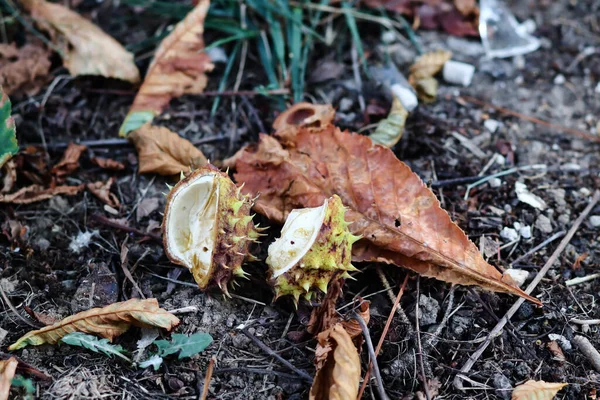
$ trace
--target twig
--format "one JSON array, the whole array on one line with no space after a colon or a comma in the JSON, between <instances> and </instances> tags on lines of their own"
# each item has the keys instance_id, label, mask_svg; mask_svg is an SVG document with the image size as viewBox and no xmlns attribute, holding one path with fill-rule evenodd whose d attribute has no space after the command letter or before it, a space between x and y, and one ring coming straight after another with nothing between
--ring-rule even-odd
<instances>
[{"instance_id":1,"label":"twig","mask_svg":"<svg viewBox=\"0 0 600 400\"><path fill-rule=\"evenodd\" d=\"M432 400L431 394L429 390L427 379L425 372L424 362L423 357L423 351L421 341L420 328L419 323L420 311L419 307L420 297L420 276L417 276L416 291L415 321L416 333L418 349L418 355L421 372L423 387L427 400Z\"/></svg>"},{"instance_id":2,"label":"twig","mask_svg":"<svg viewBox=\"0 0 600 400\"><path fill-rule=\"evenodd\" d=\"M572 340L576 345L580 351L591 363L596 370L596 371L600 372L600 354L597 349L593 346L589 340L585 337L577 335Z\"/></svg>"},{"instance_id":3,"label":"twig","mask_svg":"<svg viewBox=\"0 0 600 400\"><path fill-rule=\"evenodd\" d=\"M364 113L366 107L362 89L362 81L359 69L358 58L358 53L355 45L353 42L351 50L351 54L353 73L354 79L357 86L359 105L362 113Z\"/></svg>"},{"instance_id":4,"label":"twig","mask_svg":"<svg viewBox=\"0 0 600 400\"><path fill-rule=\"evenodd\" d=\"M200 396L199 397L200 400L206 400L208 395L210 381L212 377L214 366L216 359L213 355L211 358L207 369L202 392Z\"/></svg>"},{"instance_id":5,"label":"twig","mask_svg":"<svg viewBox=\"0 0 600 400\"><path fill-rule=\"evenodd\" d=\"M525 259L536 252L549 244L555 240L565 235L566 231L563 230L556 233L551 236L538 245L533 248L513 261L511 263L511 267L512 266Z\"/></svg>"},{"instance_id":6,"label":"twig","mask_svg":"<svg viewBox=\"0 0 600 400\"><path fill-rule=\"evenodd\" d=\"M177 315L177 314L192 313L197 313L199 310L200 309L196 306L185 306L187 307L177 308L179 309L168 310L169 313Z\"/></svg>"},{"instance_id":7,"label":"twig","mask_svg":"<svg viewBox=\"0 0 600 400\"><path fill-rule=\"evenodd\" d=\"M600 324L600 319L596 319L584 320L574 318L569 321L570 322L583 325L593 325Z\"/></svg>"},{"instance_id":8,"label":"twig","mask_svg":"<svg viewBox=\"0 0 600 400\"><path fill-rule=\"evenodd\" d=\"M261 341L253 335L245 328L240 331L250 339L251 339L253 343L263 351L276 359L299 376L308 383L312 384L313 379L306 371L299 369L292 364L267 346Z\"/></svg>"},{"instance_id":9,"label":"twig","mask_svg":"<svg viewBox=\"0 0 600 400\"><path fill-rule=\"evenodd\" d=\"M570 128L543 120L514 111L498 106L486 102L469 96L459 96L458 99L459 100L476 104L482 107L495 109L501 113L513 116L541 125L578 136L594 142L600 142L600 136L595 136L581 130Z\"/></svg>"},{"instance_id":10,"label":"twig","mask_svg":"<svg viewBox=\"0 0 600 400\"><path fill-rule=\"evenodd\" d=\"M371 360L370 364L372 365L371 370L373 370L377 381L377 388L379 395L380 399L385 400L389 399L385 392L381 375L378 365L375 352L373 346L368 328L362 317L355 311L353 311L353 316L358 322L361 327L367 346L369 354Z\"/></svg>"},{"instance_id":11,"label":"twig","mask_svg":"<svg viewBox=\"0 0 600 400\"><path fill-rule=\"evenodd\" d=\"M408 281L409 276L407 273L394 302L392 308L390 312L383 331L375 350L375 356L376 358L382 346L388 331L401 298ZM365 374L365 376L357 397L357 400L361 399L369 379L372 362L369 362L369 365Z\"/></svg>"},{"instance_id":12,"label":"twig","mask_svg":"<svg viewBox=\"0 0 600 400\"><path fill-rule=\"evenodd\" d=\"M550 268L564 250L578 229L581 224L600 199L600 191L596 191L588 206L582 212L554 252L525 291L526 294L530 295L544 277ZM513 316L523 303L525 299L521 297L515 303L507 312L506 314L489 333L486 339L475 352L471 355L454 380L454 386L460 390L464 390L461 379L464 379L464 375L468 374L470 370L490 344L493 338L497 336L512 316Z\"/></svg>"},{"instance_id":13,"label":"twig","mask_svg":"<svg viewBox=\"0 0 600 400\"><path fill-rule=\"evenodd\" d=\"M162 240L161 236L139 230L139 229L127 226L111 220L101 215L97 214L90 215L90 219L94 220L104 225L118 229L126 232L138 234L138 235L150 238L162 244Z\"/></svg>"},{"instance_id":14,"label":"twig","mask_svg":"<svg viewBox=\"0 0 600 400\"><path fill-rule=\"evenodd\" d=\"M504 171L499 172L495 174L489 175L480 179L475 182L468 185L464 196L464 200L468 200L471 189L472 189L482 184L487 182L493 178L494 178L511 174L521 171L525 171L534 169L538 169L545 170L547 169L546 165L540 164L535 164L533 165L529 165L521 167L514 167Z\"/></svg>"},{"instance_id":15,"label":"twig","mask_svg":"<svg viewBox=\"0 0 600 400\"><path fill-rule=\"evenodd\" d=\"M80 141L76 143L89 147L128 147L133 151L133 144L127 139L105 139L101 140L94 140ZM228 140L228 137L222 136L211 136L210 137L202 138L191 142L197 146L223 140ZM70 142L53 142L51 143L47 143L47 148L53 150L58 149L67 148ZM20 150L23 150L30 146L38 147L42 147L44 143L25 143L20 146Z\"/></svg>"},{"instance_id":16,"label":"twig","mask_svg":"<svg viewBox=\"0 0 600 400\"><path fill-rule=\"evenodd\" d=\"M590 281L600 277L600 273L597 273L593 274L582 277L575 278L565 281L565 285L567 286L571 286L576 285Z\"/></svg>"},{"instance_id":17,"label":"twig","mask_svg":"<svg viewBox=\"0 0 600 400\"><path fill-rule=\"evenodd\" d=\"M395 297L388 281L379 264L376 268L378 276L386 290L391 302L395 304ZM414 330L404 311L401 307L397 306L396 311L400 317L401 321L407 326L408 334L411 339L414 335Z\"/></svg>"},{"instance_id":18,"label":"twig","mask_svg":"<svg viewBox=\"0 0 600 400\"><path fill-rule=\"evenodd\" d=\"M32 327L37 329L41 327L41 325L39 325L23 317L14 306L10 300L9 300L2 287L2 285L0 285L0 293L3 299L7 304L7 305L10 309L17 317L28 325Z\"/></svg>"},{"instance_id":19,"label":"twig","mask_svg":"<svg viewBox=\"0 0 600 400\"><path fill-rule=\"evenodd\" d=\"M274 375L282 377L289 379L295 379L298 377L295 375L273 370L262 369L254 368L225 368L219 369L214 371L213 375L223 374L228 373L226 374L236 373L234 372L247 373L259 374L270 375Z\"/></svg>"}]
</instances>

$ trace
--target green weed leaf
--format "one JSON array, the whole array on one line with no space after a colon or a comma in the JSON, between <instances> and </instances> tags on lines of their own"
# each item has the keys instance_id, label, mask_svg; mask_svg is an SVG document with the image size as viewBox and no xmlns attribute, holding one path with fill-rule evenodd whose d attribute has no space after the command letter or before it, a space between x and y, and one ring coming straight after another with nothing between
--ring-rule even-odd
<instances>
[{"instance_id":1,"label":"green weed leaf","mask_svg":"<svg viewBox=\"0 0 600 400\"><path fill-rule=\"evenodd\" d=\"M208 333L197 333L190 336L182 334L173 334L170 342L166 340L160 340L153 342L159 349L158 355L163 356L163 357L169 355L179 352L178 359L189 357L201 352L212 343L213 339Z\"/></svg>"},{"instance_id":2,"label":"green weed leaf","mask_svg":"<svg viewBox=\"0 0 600 400\"><path fill-rule=\"evenodd\" d=\"M80 332L73 332L65 336L60 340L63 342L70 345L83 347L98 353L103 353L110 356L114 355L130 362L132 361L123 354L125 350L119 345L111 344L108 339L100 339L94 336Z\"/></svg>"}]
</instances>

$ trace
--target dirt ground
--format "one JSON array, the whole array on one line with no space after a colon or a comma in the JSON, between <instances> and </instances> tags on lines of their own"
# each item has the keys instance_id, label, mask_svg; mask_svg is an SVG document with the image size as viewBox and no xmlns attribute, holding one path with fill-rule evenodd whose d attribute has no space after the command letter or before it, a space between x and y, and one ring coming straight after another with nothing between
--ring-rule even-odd
<instances>
[{"instance_id":1,"label":"dirt ground","mask_svg":"<svg viewBox=\"0 0 600 400\"><path fill-rule=\"evenodd\" d=\"M260 349L240 329L240 325L296 367L313 375L314 339L305 331L311 308L302 303L297 312L290 301L272 302L272 292L265 280L266 266L261 262L249 265L250 276L228 299L216 292L200 293L189 273L169 263L157 239L168 178L137 175L135 149L114 139L136 91L123 83L85 78L71 79L57 62L54 79L36 97L12 99L20 145L46 143L51 161L57 162L69 141L91 141L80 168L67 179L70 185L117 177L113 191L123 204L117 216L106 212L99 200L87 193L21 206L0 206L0 284L11 302L26 319L25 306L58 319L81 310L140 296L121 268L120 253L124 241L129 248L130 267L137 263L133 277L145 297L155 297L167 311L195 305L199 311L180 315L179 333L208 332L215 340L203 353L186 360L168 359L158 371L137 369L99 354L66 345L27 347L15 355L52 377L52 381L36 380L39 399L107 398L116 399L198 398L209 358L217 359L209 397L223 399L305 399L310 385ZM484 251L490 263L502 268L514 267L528 271L532 280L561 240L557 239L525 258L519 258L557 232L568 230L600 185L600 143L468 101L467 96L511 110L600 136L600 9L597 1L514 1L511 7L520 20L534 19L542 45L538 51L516 59L486 60L479 41L456 38L441 32L418 31L418 39L426 50L441 48L452 50L455 59L472 63L478 68L471 87L461 88L441 82L437 102L421 105L409 118L404 136L394 150L434 191L450 215ZM600 229L588 217L534 293L544 303L543 309L525 303L472 369L468 377L481 385L462 393L451 384L457 372L517 298L452 285L412 274L400 304L406 319L395 317L378 358L386 393L393 399L413 399L420 390L415 327L416 288L419 281L420 327L426 374L441 383L438 399L510 399L511 388L529 379L568 383L558 399L594 399L600 386L600 374L570 342L575 334L583 334L600 350L600 325L582 325L571 321L600 319L600 278L567 288L564 281L600 272ZM168 111L157 122L193 141L211 139L200 147L209 159L218 163L269 128L277 112L276 102L260 96L224 96L214 118L209 115L215 96L189 96L173 101ZM309 75L327 60L340 67L338 73L326 81L307 85L306 100L331 103L337 110L337 124L356 131L375 121L366 121L359 107L359 94L368 104L386 109L390 106L374 83L364 77L360 91L354 78L347 43L332 53L318 48L309 63ZM83 2L78 11L90 13L96 23L126 45L144 40L165 21L154 15L141 13L127 26L112 15L133 15L130 7L111 2ZM357 281L348 281L339 308L344 315L358 293L371 302L370 338L377 344L392 305L373 264L363 264ZM373 50L368 63L378 63L386 50L405 72L416 54L408 43L383 44L378 26L361 24L365 47ZM0 351L6 354L8 345L31 329L2 302L0 325L9 334L0 344ZM465 201L466 184L457 178L487 176L512 167L544 164L545 168L516 171L475 187ZM257 57L251 50L240 90L252 90L264 81ZM514 183L521 182L548 204L543 211L517 200ZM92 156L110 157L126 164L126 170L110 174L89 162ZM407 271L391 266L381 266L395 294ZM141 333L136 327L115 341L133 351ZM225 65L220 62L210 76L209 91L216 89ZM25 235L16 238L10 235L9 221L28 228ZM102 218L112 218L138 233L105 224ZM529 226L532 232L511 240L507 235ZM563 360L547 346L553 339L561 346ZM379 398L373 381L363 398ZM146 67L150 56L138 53L139 67ZM277 237L279 227L273 226L264 244ZM370 357L362 346L363 376ZM469 139L470 147L452 136L453 131ZM89 241L77 242L82 233L90 233ZM600 205L589 214L600 216ZM595 47L591 56L583 50ZM263 244L258 255L267 253Z\"/></svg>"}]
</instances>

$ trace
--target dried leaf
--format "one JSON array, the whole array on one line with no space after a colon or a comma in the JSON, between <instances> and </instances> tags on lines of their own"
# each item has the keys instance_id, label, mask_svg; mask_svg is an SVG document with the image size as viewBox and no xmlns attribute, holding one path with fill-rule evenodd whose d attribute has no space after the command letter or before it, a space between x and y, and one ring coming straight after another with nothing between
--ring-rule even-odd
<instances>
[{"instance_id":1,"label":"dried leaf","mask_svg":"<svg viewBox=\"0 0 600 400\"><path fill-rule=\"evenodd\" d=\"M12 156L18 152L19 148L16 138L15 124L14 120L11 116L11 102L1 86L0 87L0 167L2 167Z\"/></svg>"},{"instance_id":2,"label":"dried leaf","mask_svg":"<svg viewBox=\"0 0 600 400\"><path fill-rule=\"evenodd\" d=\"M454 5L459 12L463 15L468 16L472 14L477 14L478 16L479 10L479 9L475 0L454 0Z\"/></svg>"},{"instance_id":3,"label":"dried leaf","mask_svg":"<svg viewBox=\"0 0 600 400\"><path fill-rule=\"evenodd\" d=\"M208 55L204 50L203 34L204 30L204 21L210 4L210 0L200 0L193 10L189 13L183 21L179 22L173 30L162 42L155 54L141 87L119 132L121 136L125 136L130 132L149 122L167 106L171 99L186 94L195 94L202 93L207 83L206 72L210 72L214 67Z\"/></svg>"},{"instance_id":4,"label":"dried leaf","mask_svg":"<svg viewBox=\"0 0 600 400\"><path fill-rule=\"evenodd\" d=\"M69 175L74 171L80 166L79 159L83 153L86 149L86 146L78 144L71 142L68 146L63 155L62 159L52 168L51 172L56 178L58 182L63 181L65 177Z\"/></svg>"},{"instance_id":5,"label":"dried leaf","mask_svg":"<svg viewBox=\"0 0 600 400\"><path fill-rule=\"evenodd\" d=\"M511 400L552 400L560 389L567 385L567 383L550 383L542 381L529 380L526 382L518 386L513 390Z\"/></svg>"},{"instance_id":6,"label":"dried leaf","mask_svg":"<svg viewBox=\"0 0 600 400\"><path fill-rule=\"evenodd\" d=\"M6 193L10 192L13 188L16 182L17 176L16 164L15 164L14 160L9 160L2 168L1 173L2 179L2 183L0 186L0 193Z\"/></svg>"},{"instance_id":7,"label":"dried leaf","mask_svg":"<svg viewBox=\"0 0 600 400\"><path fill-rule=\"evenodd\" d=\"M124 170L126 166L122 163L118 161L112 159L99 157L91 157L90 161L101 168L116 171Z\"/></svg>"},{"instance_id":8,"label":"dried leaf","mask_svg":"<svg viewBox=\"0 0 600 400\"><path fill-rule=\"evenodd\" d=\"M49 51L40 45L32 44L27 44L19 49L13 44L0 44L0 83L8 95L15 94L26 94L30 96L36 95L47 80L51 63L49 59L50 54Z\"/></svg>"},{"instance_id":9,"label":"dried leaf","mask_svg":"<svg viewBox=\"0 0 600 400\"><path fill-rule=\"evenodd\" d=\"M416 81L414 86L417 93L417 97L421 100L426 103L430 103L434 101L437 97L438 87L438 80L432 77L421 79Z\"/></svg>"},{"instance_id":10,"label":"dried leaf","mask_svg":"<svg viewBox=\"0 0 600 400\"><path fill-rule=\"evenodd\" d=\"M553 355L553 359L559 362L563 362L567 360L562 350L557 342L558 341L553 340L549 342L548 341L547 346L548 348Z\"/></svg>"},{"instance_id":11,"label":"dried leaf","mask_svg":"<svg viewBox=\"0 0 600 400\"><path fill-rule=\"evenodd\" d=\"M325 296L318 307L313 308L307 327L308 332L314 335L329 329L340 321L340 317L336 309L336 304L341 293L342 281L338 279L331 282Z\"/></svg>"},{"instance_id":12,"label":"dried leaf","mask_svg":"<svg viewBox=\"0 0 600 400\"><path fill-rule=\"evenodd\" d=\"M95 196L106 204L113 208L118 209L121 204L118 198L115 194L111 193L110 190L116 178L112 177L105 182L99 181L92 183L88 183L86 186L89 191L92 192Z\"/></svg>"},{"instance_id":13,"label":"dried leaf","mask_svg":"<svg viewBox=\"0 0 600 400\"><path fill-rule=\"evenodd\" d=\"M359 336L363 333L360 325L356 319L351 319L340 322L345 330L353 339ZM356 300L360 305L356 311L361 317L366 324L368 324L370 320L370 302L363 299L359 296Z\"/></svg>"},{"instance_id":14,"label":"dried leaf","mask_svg":"<svg viewBox=\"0 0 600 400\"><path fill-rule=\"evenodd\" d=\"M391 108L388 117L379 122L375 131L369 136L373 143L382 145L386 147L393 147L401 138L404 131L406 120L409 114L400 101L396 96L394 96Z\"/></svg>"},{"instance_id":15,"label":"dried leaf","mask_svg":"<svg viewBox=\"0 0 600 400\"><path fill-rule=\"evenodd\" d=\"M84 185L74 186L59 186L48 188L47 189L40 185L32 185L22 188L16 192L10 194L0 195L0 203L29 204L49 199L57 195L66 195L68 196L78 194L84 187Z\"/></svg>"},{"instance_id":16,"label":"dried leaf","mask_svg":"<svg viewBox=\"0 0 600 400\"><path fill-rule=\"evenodd\" d=\"M437 50L423 54L417 58L414 64L410 68L410 74L408 79L411 85L415 86L417 81L428 78L431 78L442 70L443 66L452 56L451 52L443 50Z\"/></svg>"},{"instance_id":17,"label":"dried leaf","mask_svg":"<svg viewBox=\"0 0 600 400\"><path fill-rule=\"evenodd\" d=\"M195 147L192 143L166 128L162 127L153 126L148 123L130 134L129 138L136 147L139 159L139 173L157 173L163 175L171 175L178 174L182 171L186 172L199 167L204 166L208 163L202 152Z\"/></svg>"},{"instance_id":18,"label":"dried leaf","mask_svg":"<svg viewBox=\"0 0 600 400\"><path fill-rule=\"evenodd\" d=\"M133 54L125 50L122 45L95 25L77 13L59 4L48 2L44 0L21 0L21 4L28 10L38 26L49 33L53 42L59 49L65 66L72 75L97 75L109 78L114 78L136 83L140 81L139 72L134 62Z\"/></svg>"},{"instance_id":19,"label":"dried leaf","mask_svg":"<svg viewBox=\"0 0 600 400\"><path fill-rule=\"evenodd\" d=\"M342 131L329 124L322 124L320 130L297 127L293 144L284 147L271 137L261 135L258 145L246 147L236 155L236 181L245 183L243 191L255 195L261 193L255 204L255 210L281 224L293 208L318 207L328 197L338 194L347 208L346 220L353 222L349 227L353 234L364 237L353 246L353 259L357 261L383 261L412 269L421 274L449 282L467 285L479 285L485 289L520 295L538 304L538 300L526 294L483 259L476 247L441 207L436 197L410 168L396 158L393 152L387 148L373 144L368 137ZM286 113L279 116L278 120L295 120ZM294 128L285 124L287 130ZM305 108L311 105L304 103Z\"/></svg>"},{"instance_id":20,"label":"dried leaf","mask_svg":"<svg viewBox=\"0 0 600 400\"><path fill-rule=\"evenodd\" d=\"M7 360L0 360L0 400L8 400L11 386L12 380L15 374L18 362L13 356Z\"/></svg>"},{"instance_id":21,"label":"dried leaf","mask_svg":"<svg viewBox=\"0 0 600 400\"><path fill-rule=\"evenodd\" d=\"M310 391L309 400L337 400L356 399L358 392L361 371L360 362L357 350L350 336L339 323L329 330L320 333L318 337L318 345L315 354L315 362L317 370L313 384Z\"/></svg>"},{"instance_id":22,"label":"dried leaf","mask_svg":"<svg viewBox=\"0 0 600 400\"><path fill-rule=\"evenodd\" d=\"M38 345L46 343L55 344L63 337L72 332L82 332L101 336L111 341L116 337L127 331L133 325L140 327L158 327L170 330L179 323L179 318L160 308L156 299L132 299L124 302L120 302L101 308L95 308L72 315L53 325L27 333L8 348L15 351L28 345Z\"/></svg>"}]
</instances>

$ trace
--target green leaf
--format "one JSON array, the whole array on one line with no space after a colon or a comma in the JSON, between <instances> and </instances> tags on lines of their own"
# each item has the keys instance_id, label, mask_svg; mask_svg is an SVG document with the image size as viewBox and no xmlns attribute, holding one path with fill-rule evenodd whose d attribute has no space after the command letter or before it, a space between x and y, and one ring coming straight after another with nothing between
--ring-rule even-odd
<instances>
[{"instance_id":1,"label":"green leaf","mask_svg":"<svg viewBox=\"0 0 600 400\"><path fill-rule=\"evenodd\" d=\"M36 392L36 390L32 380L28 378L26 378L20 375L16 375L12 380L11 385L14 387L23 387L28 394L32 394Z\"/></svg>"},{"instance_id":2,"label":"green leaf","mask_svg":"<svg viewBox=\"0 0 600 400\"><path fill-rule=\"evenodd\" d=\"M156 372L160 366L163 362L164 360L161 356L157 355L153 355L153 356L139 363L139 367L144 368L149 368L151 365Z\"/></svg>"},{"instance_id":3,"label":"green leaf","mask_svg":"<svg viewBox=\"0 0 600 400\"><path fill-rule=\"evenodd\" d=\"M0 86L0 167L2 167L6 161L8 161L12 155L16 154L19 148L17 142L16 137L15 124L14 120L11 116L11 104L10 100Z\"/></svg>"},{"instance_id":4,"label":"green leaf","mask_svg":"<svg viewBox=\"0 0 600 400\"><path fill-rule=\"evenodd\" d=\"M103 353L110 356L114 355L131 362L129 358L122 354L125 350L119 345L114 345L110 343L108 339L100 339L94 336L79 332L74 332L68 334L61 339L62 342L71 345L83 347L98 353Z\"/></svg>"},{"instance_id":5,"label":"green leaf","mask_svg":"<svg viewBox=\"0 0 600 400\"><path fill-rule=\"evenodd\" d=\"M154 119L155 113L151 111L136 111L128 114L125 119L119 131L119 135L122 137L126 137L130 132L139 128L146 123L150 122Z\"/></svg>"},{"instance_id":6,"label":"green leaf","mask_svg":"<svg viewBox=\"0 0 600 400\"><path fill-rule=\"evenodd\" d=\"M162 356L166 356L180 352L178 358L180 359L194 355L201 352L212 343L213 339L208 333L197 333L190 336L182 334L173 334L171 342L164 340L155 341L154 343L159 349L158 355Z\"/></svg>"}]
</instances>

